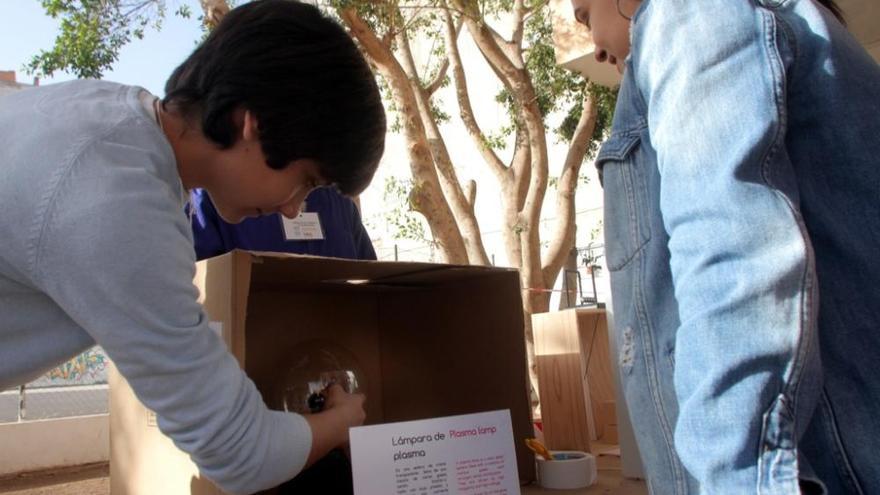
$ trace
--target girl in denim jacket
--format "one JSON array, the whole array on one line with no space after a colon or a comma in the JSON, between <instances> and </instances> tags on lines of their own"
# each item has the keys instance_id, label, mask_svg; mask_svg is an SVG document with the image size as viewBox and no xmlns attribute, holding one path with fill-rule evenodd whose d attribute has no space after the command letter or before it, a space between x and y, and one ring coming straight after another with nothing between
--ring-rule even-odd
<instances>
[{"instance_id":1,"label":"girl in denim jacket","mask_svg":"<svg viewBox=\"0 0 880 495\"><path fill-rule=\"evenodd\" d=\"M605 188L605 233L623 389L653 494L709 493L713 494L880 493L880 373L880 264L875 261L880 248L880 68L840 23L840 12L831 0L573 0L575 16L592 31L597 59L617 65L623 76L611 134L596 160Z\"/></svg>"}]
</instances>

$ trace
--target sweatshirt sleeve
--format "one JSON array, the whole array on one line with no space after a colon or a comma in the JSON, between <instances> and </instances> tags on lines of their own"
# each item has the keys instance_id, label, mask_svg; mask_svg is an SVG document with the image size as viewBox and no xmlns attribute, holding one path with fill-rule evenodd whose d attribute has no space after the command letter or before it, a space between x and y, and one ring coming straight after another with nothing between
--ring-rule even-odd
<instances>
[{"instance_id":1,"label":"sweatshirt sleeve","mask_svg":"<svg viewBox=\"0 0 880 495\"><path fill-rule=\"evenodd\" d=\"M199 466L200 472L230 494L250 493L278 485L296 475L303 468L311 447L311 428L302 416L267 409L253 382L246 376L220 339L209 329L207 316L197 300L198 291L193 283L195 261L190 228L183 209L175 170L171 173L166 154L106 140L91 144L81 151L56 188L46 211L34 213L44 217L33 261L34 280L68 315L100 344L132 387L139 399L157 414L159 428ZM156 169L173 176L171 183Z\"/></svg>"}]
</instances>

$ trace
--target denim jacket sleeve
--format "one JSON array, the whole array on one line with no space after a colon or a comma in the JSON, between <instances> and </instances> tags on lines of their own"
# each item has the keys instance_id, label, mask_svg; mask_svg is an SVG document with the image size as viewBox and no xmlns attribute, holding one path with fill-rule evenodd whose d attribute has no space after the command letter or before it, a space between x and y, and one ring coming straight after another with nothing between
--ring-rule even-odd
<instances>
[{"instance_id":1,"label":"denim jacket sleeve","mask_svg":"<svg viewBox=\"0 0 880 495\"><path fill-rule=\"evenodd\" d=\"M793 169L785 149L785 69L779 55L774 16L749 0L648 0L633 19L632 69L647 110L650 140L656 150L660 177L660 209L669 238L670 262L681 321L676 337L674 382L681 411L675 429L675 446L682 460L706 493L736 493L797 491L796 438L807 422L798 416L813 407L817 387L815 271L813 257L799 209Z\"/></svg>"}]
</instances>

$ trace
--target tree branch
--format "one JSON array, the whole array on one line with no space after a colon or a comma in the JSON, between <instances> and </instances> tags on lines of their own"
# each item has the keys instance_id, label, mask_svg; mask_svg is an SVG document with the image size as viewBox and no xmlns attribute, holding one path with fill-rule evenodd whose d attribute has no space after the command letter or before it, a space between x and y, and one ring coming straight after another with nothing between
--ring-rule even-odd
<instances>
[{"instance_id":1,"label":"tree branch","mask_svg":"<svg viewBox=\"0 0 880 495\"><path fill-rule=\"evenodd\" d=\"M494 67L502 80L509 79L509 85L514 86L513 81L523 78L519 70L502 47L505 42L500 36L485 23L478 12L474 12L475 5L470 3L465 5L463 0L451 0L457 9L466 12L462 17L472 37L489 64Z\"/></svg>"},{"instance_id":2,"label":"tree branch","mask_svg":"<svg viewBox=\"0 0 880 495\"><path fill-rule=\"evenodd\" d=\"M406 30L400 30L396 35L399 50L403 56L401 62L403 68L410 80L410 83L416 92L422 90L420 77L415 62L410 45L409 39Z\"/></svg>"},{"instance_id":3,"label":"tree branch","mask_svg":"<svg viewBox=\"0 0 880 495\"><path fill-rule=\"evenodd\" d=\"M120 9L124 6L130 7L127 12L122 13L122 17L128 18L139 11L152 4L154 4L154 0L142 0L144 1L137 2L133 4L120 4L119 7ZM107 8L106 3L102 8Z\"/></svg>"},{"instance_id":4,"label":"tree branch","mask_svg":"<svg viewBox=\"0 0 880 495\"><path fill-rule=\"evenodd\" d=\"M382 75L390 79L396 68L402 72L402 69L394 59L393 55L389 47L391 43L377 37L376 33L361 18L353 7L342 9L336 12L346 25L351 33L359 42L367 56L371 59Z\"/></svg>"},{"instance_id":5,"label":"tree branch","mask_svg":"<svg viewBox=\"0 0 880 495\"><path fill-rule=\"evenodd\" d=\"M477 191L477 183L473 180L469 180L465 185L464 192L466 196L468 203L472 211L474 209Z\"/></svg>"},{"instance_id":6,"label":"tree branch","mask_svg":"<svg viewBox=\"0 0 880 495\"><path fill-rule=\"evenodd\" d=\"M580 170L596 125L598 110L596 98L588 92L584 98L581 116L579 120L571 141L558 185L557 198L557 220L550 246L546 253L543 271L544 282L549 286L553 285L574 244L576 232L575 205L574 197L578 183Z\"/></svg>"},{"instance_id":7,"label":"tree branch","mask_svg":"<svg viewBox=\"0 0 880 495\"><path fill-rule=\"evenodd\" d=\"M344 8L336 11L388 82L402 118L402 125L407 141L411 172L415 185L411 196L413 208L427 218L434 240L441 246L446 262L464 264L468 263L468 252L460 230L449 204L444 197L443 189L435 167L422 113L420 98L424 95L417 84L413 84L404 69L393 55L359 15L354 8Z\"/></svg>"},{"instance_id":8,"label":"tree branch","mask_svg":"<svg viewBox=\"0 0 880 495\"><path fill-rule=\"evenodd\" d=\"M476 121L470 101L465 72L464 72L457 44L455 26L448 10L444 11L446 28L446 40L449 53L447 59L451 63L461 118L471 138L487 165L500 181L504 179L506 167L492 148L488 145L487 140Z\"/></svg>"},{"instance_id":9,"label":"tree branch","mask_svg":"<svg viewBox=\"0 0 880 495\"><path fill-rule=\"evenodd\" d=\"M432 110L428 93L421 85L406 31L401 31L397 37L404 68L408 75L434 164L439 175L440 186L461 232L468 259L471 264L489 265L489 260L483 245L479 227L473 208L470 208L449 155Z\"/></svg>"},{"instance_id":10,"label":"tree branch","mask_svg":"<svg viewBox=\"0 0 880 495\"><path fill-rule=\"evenodd\" d=\"M535 91L527 71L513 60L498 43L499 36L490 29L475 10L475 3L464 0L451 0L458 9L468 13L464 18L469 32L483 55L510 88L523 122L528 130L531 160L528 190L523 208L517 218L516 228L519 233L522 250L521 276L525 287L542 289L543 283L540 249L539 221L543 200L546 191L548 161L546 139L542 114L538 106Z\"/></svg>"},{"instance_id":11,"label":"tree branch","mask_svg":"<svg viewBox=\"0 0 880 495\"><path fill-rule=\"evenodd\" d=\"M521 48L523 39L524 29L524 18L528 9L525 7L524 0L515 0L513 8L512 29L512 38L511 43L516 46Z\"/></svg>"},{"instance_id":12,"label":"tree branch","mask_svg":"<svg viewBox=\"0 0 880 495\"><path fill-rule=\"evenodd\" d=\"M448 55L444 60L433 81L432 81L427 85L426 90L429 96L433 95L442 85L448 71L450 64ZM463 25L463 20L459 18L454 27L453 43L457 43L457 40ZM447 38L447 44L449 43L448 36ZM445 11L448 16L448 10Z\"/></svg>"},{"instance_id":13,"label":"tree branch","mask_svg":"<svg viewBox=\"0 0 880 495\"><path fill-rule=\"evenodd\" d=\"M525 15L523 17L524 22L528 20L532 15L543 7L547 4L549 0L541 0L536 2L526 9Z\"/></svg>"},{"instance_id":14,"label":"tree branch","mask_svg":"<svg viewBox=\"0 0 880 495\"><path fill-rule=\"evenodd\" d=\"M513 172L513 192L517 211L521 211L524 206L525 200L528 190L531 162L531 146L527 128L521 119L517 119L515 149L510 168Z\"/></svg>"},{"instance_id":15,"label":"tree branch","mask_svg":"<svg viewBox=\"0 0 880 495\"><path fill-rule=\"evenodd\" d=\"M431 82L428 83L425 89L429 96L434 94L442 86L448 70L449 65L449 61L447 57L442 63L436 75Z\"/></svg>"}]
</instances>

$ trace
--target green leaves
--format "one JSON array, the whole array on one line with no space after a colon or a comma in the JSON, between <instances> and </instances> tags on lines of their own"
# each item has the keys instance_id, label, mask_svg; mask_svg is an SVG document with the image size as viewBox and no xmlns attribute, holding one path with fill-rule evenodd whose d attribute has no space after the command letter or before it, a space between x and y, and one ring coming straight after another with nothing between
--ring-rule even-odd
<instances>
[{"instance_id":1,"label":"green leaves","mask_svg":"<svg viewBox=\"0 0 880 495\"><path fill-rule=\"evenodd\" d=\"M585 92L593 93L600 108L596 126L587 154L587 158L593 158L610 125L616 100L616 91L591 83L581 75L564 68L556 63L555 45L552 38L552 25L550 15L550 8L546 3L536 0L537 5L524 24L524 57L527 70L535 89L538 106L546 122L553 113L564 112L562 120L554 130L559 139L566 142L571 140L582 112ZM502 89L496 96L496 101L505 106L510 119L509 123L493 133L486 140L495 149L503 148L505 139L515 133L517 109L515 100L507 89ZM496 3L506 3L495 0L492 8L486 6L486 11L493 12Z\"/></svg>"},{"instance_id":2,"label":"green leaves","mask_svg":"<svg viewBox=\"0 0 880 495\"><path fill-rule=\"evenodd\" d=\"M400 179L393 177L386 177L383 196L383 201L390 208L384 213L385 221L393 229L393 239L405 239L426 242L431 242L426 235L423 222L420 216L416 214L411 203L413 195L413 190L416 186L412 180Z\"/></svg>"},{"instance_id":3,"label":"green leaves","mask_svg":"<svg viewBox=\"0 0 880 495\"><path fill-rule=\"evenodd\" d=\"M68 71L80 78L100 78L118 59L119 50L133 39L142 39L147 28L160 29L166 14L165 0L40 0L44 10L50 17L61 20L60 32L52 49L39 51L25 67L26 72L39 76L51 76L57 71ZM175 12L182 17L188 17L192 14L188 7L182 6Z\"/></svg>"}]
</instances>

